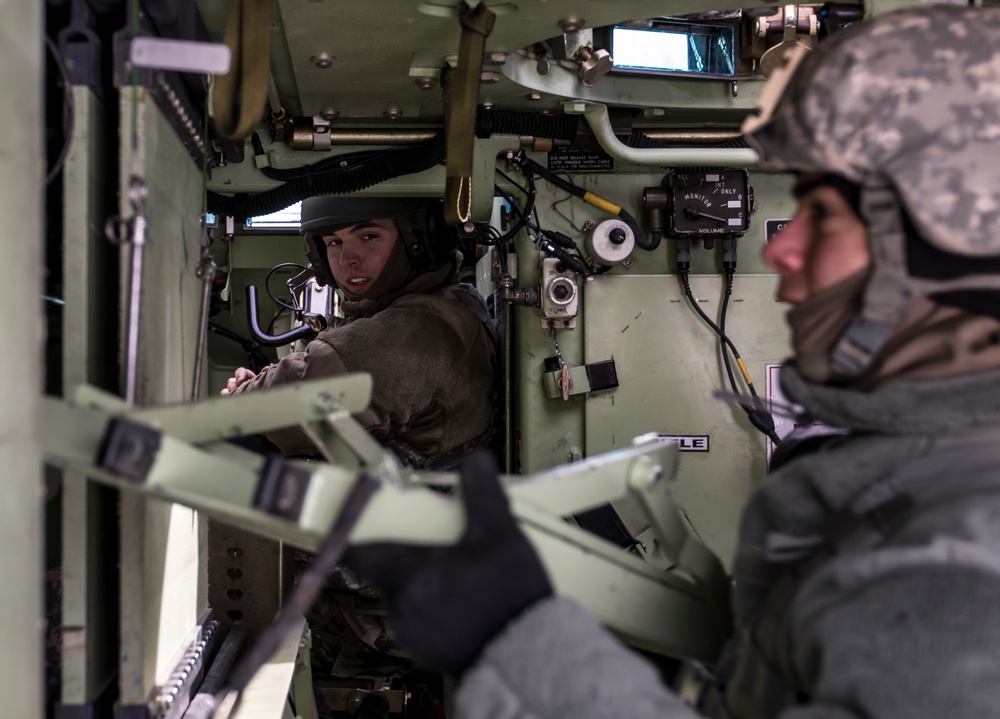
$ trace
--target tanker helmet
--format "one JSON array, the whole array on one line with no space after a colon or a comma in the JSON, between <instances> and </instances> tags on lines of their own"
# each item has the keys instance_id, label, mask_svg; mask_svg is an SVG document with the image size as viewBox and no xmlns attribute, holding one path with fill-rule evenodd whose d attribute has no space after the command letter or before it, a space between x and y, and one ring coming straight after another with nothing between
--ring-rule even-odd
<instances>
[{"instance_id":1,"label":"tanker helmet","mask_svg":"<svg viewBox=\"0 0 1000 719\"><path fill-rule=\"evenodd\" d=\"M325 196L307 199L302 202L300 228L304 236L306 255L319 283L337 286L329 265L323 236L365 221L377 219L390 219L395 220L409 260L416 271L421 273L432 267L443 265L452 259L458 246L458 233L444 221L442 200L426 198Z\"/></svg>"},{"instance_id":2,"label":"tanker helmet","mask_svg":"<svg viewBox=\"0 0 1000 719\"><path fill-rule=\"evenodd\" d=\"M815 51L803 54L796 66L772 78L762 95L759 115L749 117L743 127L747 141L759 152L762 170L817 173L838 176L859 187L861 219L867 223L872 251L872 270L865 291L862 311L838 342L833 354L834 366L842 376L856 376L867 368L902 317L909 299L918 295L988 314L1000 313L1000 9L935 5L886 14L854 25L820 43Z\"/></svg>"}]
</instances>

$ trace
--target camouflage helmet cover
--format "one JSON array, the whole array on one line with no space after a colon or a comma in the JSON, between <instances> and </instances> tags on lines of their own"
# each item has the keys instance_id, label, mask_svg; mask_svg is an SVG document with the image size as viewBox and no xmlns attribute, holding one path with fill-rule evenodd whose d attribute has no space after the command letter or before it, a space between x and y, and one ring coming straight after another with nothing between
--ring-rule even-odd
<instances>
[{"instance_id":1,"label":"camouflage helmet cover","mask_svg":"<svg viewBox=\"0 0 1000 719\"><path fill-rule=\"evenodd\" d=\"M748 131L747 140L761 155L761 169L779 171L809 171L838 174L863 187L894 189L920 237L935 247L955 254L980 257L1000 254L1000 9L937 5L892 13L855 25L824 41L795 70L768 121Z\"/></svg>"}]
</instances>

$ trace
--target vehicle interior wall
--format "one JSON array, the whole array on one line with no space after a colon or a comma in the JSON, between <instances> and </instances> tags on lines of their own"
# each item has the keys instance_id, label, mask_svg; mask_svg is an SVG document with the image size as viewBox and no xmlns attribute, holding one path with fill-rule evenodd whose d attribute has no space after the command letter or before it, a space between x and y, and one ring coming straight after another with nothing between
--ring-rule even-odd
<instances>
[{"instance_id":1,"label":"vehicle interior wall","mask_svg":"<svg viewBox=\"0 0 1000 719\"><path fill-rule=\"evenodd\" d=\"M283 262L304 263L302 237L293 230L256 232L237 224L227 239L224 216L210 238L201 225L204 193L258 193L278 186L259 166L293 167L341 154L404 148L425 142L442 126L441 70L454 60L459 37L454 2L361 2L277 0L271 34L271 69L277 97L287 114L309 120L327 112L344 143L323 151L294 150L271 137L266 114L258 129L262 153L249 140L240 143L244 159L218 162L228 149L211 145L207 172L180 137L176 120L155 103L148 87L99 104L78 88L77 114L94 125L78 125L65 173L64 260L83 271L65 273L64 396L81 380L115 391L128 333L131 245L109 249L102 226L112 212L130 220L138 209L129 198L134 176L144 181L143 211L148 221L138 359L137 403L159 405L216 395L236 366L246 366L252 352L271 362L279 353L247 342L245 287L262 287L270 269ZM694 313L681 292L674 255L677 239L667 236L652 252L636 248L627 261L580 282L580 311L574 327L555 328L564 362L573 367L614 360L618 386L592 392L552 397L545 360L555 355L554 337L535 306L508 307L510 417L507 472L529 475L629 445L633 437L649 432L690 439L696 451L684 451L672 491L689 527L726 562L733 552L738 512L748 492L764 476L769 444L735 404L713 397L715 390L729 391L718 338ZM63 478L64 612L73 646L63 667L62 698L68 705L84 705L113 670L122 704L141 704L168 673L197 620L209 605L230 621L241 617L259 629L272 617L291 578L285 547L174 504L104 490L98 499L79 476ZM621 142L632 128L665 133L694 130L735 134L764 82L760 75L723 79L606 77L586 88L557 42L569 17L591 28L656 14L679 14L709 9L705 2L487 2L499 15L488 47L504 56L485 68L478 103L548 119L576 113L575 102L610 104ZM773 299L775 276L759 260L767 221L790 217L789 179L750 170L757 208L736 244L739 257L726 325L761 396L767 399L773 367L789 353L782 308ZM561 173L559 177L623 207L649 232L643 189L663 186L673 171L663 164L618 161ZM475 140L476 221L487 222L498 195L523 209L525 194L495 169L525 183L506 157L523 145L516 133ZM587 221L599 224L612 217L539 177L536 204L539 225L587 246ZM718 322L725 287L720 241L710 250L694 240L690 282L698 305ZM361 194L439 196L445 189L445 167L440 165L365 188ZM205 40L220 41L230 3L226 0L139 4L198 18ZM197 271L207 248L217 265L202 383L195 386L203 280ZM516 289L535 288L540 284L540 252L527 232L516 237ZM627 530L641 542L648 530L638 509L623 500L614 504ZM276 333L286 325L276 305L260 290L260 315ZM488 294L500 280L484 246L479 285ZM95 612L109 592L120 596L114 620ZM599 146L582 118L580 143L595 154ZM119 540L95 539L94 532L118 522ZM528 147L527 155L547 167L549 153ZM13 0L0 10L25 9L27 0ZM314 60L325 52L334 58L326 69ZM688 145L706 151L705 166L711 166L711 145ZM278 270L272 279L279 290L287 274ZM551 72L538 71L548 51Z\"/></svg>"},{"instance_id":2,"label":"vehicle interior wall","mask_svg":"<svg viewBox=\"0 0 1000 719\"><path fill-rule=\"evenodd\" d=\"M0 64L14 69L4 86L18 100L1 111L8 128L0 139L0 162L10 178L0 196L0 220L4 229L0 237L4 260L0 267L0 297L6 309L3 322L7 362L0 384L0 400L5 408L0 423L0 461L3 467L4 502L0 533L4 548L0 560L4 580L0 592L0 604L5 608L0 623L5 648L0 653L0 686L5 696L5 712L20 716L39 716L43 707L42 663L43 659L43 533L40 395L44 380L42 366L44 331L41 291L44 238L44 170L39 158L44 154L44 123L23 121L18 112L35 119L43 116L43 13L36 3L19 0L0 5Z\"/></svg>"}]
</instances>

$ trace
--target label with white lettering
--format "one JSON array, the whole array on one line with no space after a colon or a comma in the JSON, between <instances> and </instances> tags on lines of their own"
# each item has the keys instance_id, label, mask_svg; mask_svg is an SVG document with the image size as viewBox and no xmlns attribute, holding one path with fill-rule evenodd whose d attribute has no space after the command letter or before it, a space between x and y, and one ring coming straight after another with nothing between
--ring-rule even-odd
<instances>
[{"instance_id":1,"label":"label with white lettering","mask_svg":"<svg viewBox=\"0 0 1000 719\"><path fill-rule=\"evenodd\" d=\"M787 224L791 221L791 218L786 218L782 219L771 219L765 220L765 241L770 242L773 237L784 229Z\"/></svg>"},{"instance_id":2,"label":"label with white lettering","mask_svg":"<svg viewBox=\"0 0 1000 719\"><path fill-rule=\"evenodd\" d=\"M561 171L574 172L613 172L615 168L614 158L600 151L594 151L568 147L556 147L549 152L547 162L549 170L555 172Z\"/></svg>"},{"instance_id":3,"label":"label with white lettering","mask_svg":"<svg viewBox=\"0 0 1000 719\"><path fill-rule=\"evenodd\" d=\"M661 435L659 437L676 441L678 445L678 450L686 452L709 452L709 436L705 435Z\"/></svg>"}]
</instances>

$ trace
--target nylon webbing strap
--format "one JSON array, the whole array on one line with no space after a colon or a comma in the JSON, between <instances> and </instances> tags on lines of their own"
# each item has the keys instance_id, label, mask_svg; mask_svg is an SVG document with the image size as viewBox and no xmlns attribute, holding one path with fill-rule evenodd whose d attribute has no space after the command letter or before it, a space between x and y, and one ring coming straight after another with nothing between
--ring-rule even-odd
<instances>
[{"instance_id":1,"label":"nylon webbing strap","mask_svg":"<svg viewBox=\"0 0 1000 719\"><path fill-rule=\"evenodd\" d=\"M864 187L861 198L861 212L868 225L869 236L879 238L871 244L872 258L872 273L865 287L862 311L851 323L836 344L831 355L833 372L839 377L851 377L859 375L869 368L905 312L912 292L907 284L905 242L901 208L895 191L889 188L874 188Z\"/></svg>"},{"instance_id":2,"label":"nylon webbing strap","mask_svg":"<svg viewBox=\"0 0 1000 719\"><path fill-rule=\"evenodd\" d=\"M267 97L270 69L270 48L273 0L233 0L223 38L232 55L232 65L229 73L215 78L213 93L214 118L217 129L224 138L232 140L243 140L256 128L261 119Z\"/></svg>"},{"instance_id":3,"label":"nylon webbing strap","mask_svg":"<svg viewBox=\"0 0 1000 719\"><path fill-rule=\"evenodd\" d=\"M441 80L444 96L445 124L447 155L444 211L445 221L454 224L466 223L471 217L473 152L476 111L486 40L492 30L496 15L480 2L473 11L464 0L459 7L459 19L462 29L457 65L454 69L444 69Z\"/></svg>"}]
</instances>

